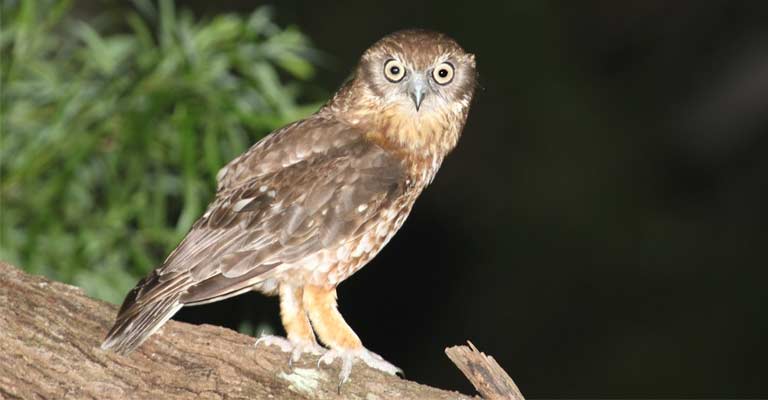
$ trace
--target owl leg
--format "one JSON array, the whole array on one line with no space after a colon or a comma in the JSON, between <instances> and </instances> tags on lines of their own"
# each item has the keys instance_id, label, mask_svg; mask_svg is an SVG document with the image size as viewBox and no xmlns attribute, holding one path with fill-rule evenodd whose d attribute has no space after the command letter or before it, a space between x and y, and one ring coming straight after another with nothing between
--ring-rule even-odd
<instances>
[{"instance_id":1,"label":"owl leg","mask_svg":"<svg viewBox=\"0 0 768 400\"><path fill-rule=\"evenodd\" d=\"M320 354L324 349L317 344L314 333L303 304L303 289L286 284L281 284L279 288L281 320L287 334L287 341L282 338L274 336L265 336L258 339L256 344L275 345L279 347L285 352L291 352L291 363L298 361L303 353Z\"/></svg>"},{"instance_id":2,"label":"owl leg","mask_svg":"<svg viewBox=\"0 0 768 400\"><path fill-rule=\"evenodd\" d=\"M402 371L376 354L364 348L359 338L344 320L337 308L335 288L329 288L307 285L304 289L303 302L315 331L321 341L331 349L320 358L319 363L331 364L336 358L341 359L340 386L349 379L353 363L358 360L362 361L371 367L393 375Z\"/></svg>"}]
</instances>

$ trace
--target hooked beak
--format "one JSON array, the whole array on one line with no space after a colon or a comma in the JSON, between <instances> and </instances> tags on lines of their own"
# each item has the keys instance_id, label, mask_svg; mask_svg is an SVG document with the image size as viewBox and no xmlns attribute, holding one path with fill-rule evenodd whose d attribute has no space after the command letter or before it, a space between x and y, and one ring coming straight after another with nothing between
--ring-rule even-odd
<instances>
[{"instance_id":1,"label":"hooked beak","mask_svg":"<svg viewBox=\"0 0 768 400\"><path fill-rule=\"evenodd\" d=\"M427 87L424 81L420 79L415 79L409 84L408 92L415 105L417 111L419 111L422 102L426 94Z\"/></svg>"}]
</instances>

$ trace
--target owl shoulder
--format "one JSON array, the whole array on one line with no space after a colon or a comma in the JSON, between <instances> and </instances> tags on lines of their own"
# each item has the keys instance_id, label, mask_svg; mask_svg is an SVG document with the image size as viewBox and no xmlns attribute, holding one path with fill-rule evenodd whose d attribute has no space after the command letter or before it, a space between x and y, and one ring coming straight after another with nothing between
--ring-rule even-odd
<instances>
[{"instance_id":1,"label":"owl shoulder","mask_svg":"<svg viewBox=\"0 0 768 400\"><path fill-rule=\"evenodd\" d=\"M244 153L235 158L217 172L217 190L220 191L235 187L249 180L270 175L288 167L309 159L328 154L351 145L361 140L362 132L356 128L323 114L317 113L305 119L294 122L272 132L256 143Z\"/></svg>"}]
</instances>

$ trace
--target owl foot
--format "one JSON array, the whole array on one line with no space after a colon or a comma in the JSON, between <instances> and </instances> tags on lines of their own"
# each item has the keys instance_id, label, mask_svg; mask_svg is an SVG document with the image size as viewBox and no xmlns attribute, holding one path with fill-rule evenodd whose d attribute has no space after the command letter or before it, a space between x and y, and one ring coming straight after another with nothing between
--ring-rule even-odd
<instances>
[{"instance_id":1,"label":"owl foot","mask_svg":"<svg viewBox=\"0 0 768 400\"><path fill-rule=\"evenodd\" d=\"M278 336L266 335L257 339L255 346L262 344L269 346L273 345L279 347L282 352L290 353L289 366L300 360L302 354L307 353L318 355L323 353L326 350L313 341L292 341Z\"/></svg>"},{"instance_id":2,"label":"owl foot","mask_svg":"<svg viewBox=\"0 0 768 400\"><path fill-rule=\"evenodd\" d=\"M258 338L255 343L254 346L258 347L260 344L264 344L266 346L275 346L279 347L281 351L286 352L292 351L293 346L290 341L285 338L277 336L269 335L263 335Z\"/></svg>"},{"instance_id":3,"label":"owl foot","mask_svg":"<svg viewBox=\"0 0 768 400\"><path fill-rule=\"evenodd\" d=\"M358 360L363 362L370 367L386 373L392 375L398 374L402 375L402 370L386 361L380 356L362 347L357 349L332 349L327 351L318 361L318 366L322 363L330 365L337 359L341 359L341 371L339 375L340 380L339 385L339 392L342 385L349 380L353 364Z\"/></svg>"}]
</instances>

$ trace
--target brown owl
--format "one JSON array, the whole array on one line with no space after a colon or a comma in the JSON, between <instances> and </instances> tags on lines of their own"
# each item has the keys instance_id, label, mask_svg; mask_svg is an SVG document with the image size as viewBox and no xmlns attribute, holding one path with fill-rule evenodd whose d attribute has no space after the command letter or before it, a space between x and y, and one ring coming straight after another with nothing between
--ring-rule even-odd
<instances>
[{"instance_id":1,"label":"brown owl","mask_svg":"<svg viewBox=\"0 0 768 400\"><path fill-rule=\"evenodd\" d=\"M445 156L455 147L465 123L476 85L475 57L444 34L422 30L406 30L389 34L364 52L352 78L316 114L275 131L225 166L219 173L216 198L169 257L128 294L101 348L125 354L132 351L184 306L214 302L251 290L280 295L280 312L288 340L267 336L261 343L280 345L296 361L304 352L323 353L321 361L328 363L341 359L341 383L348 379L353 363L358 360L385 372L396 373L398 369L365 348L337 310L335 287L370 261L402 226L419 194L433 179ZM328 349L317 345L315 334Z\"/></svg>"}]
</instances>

